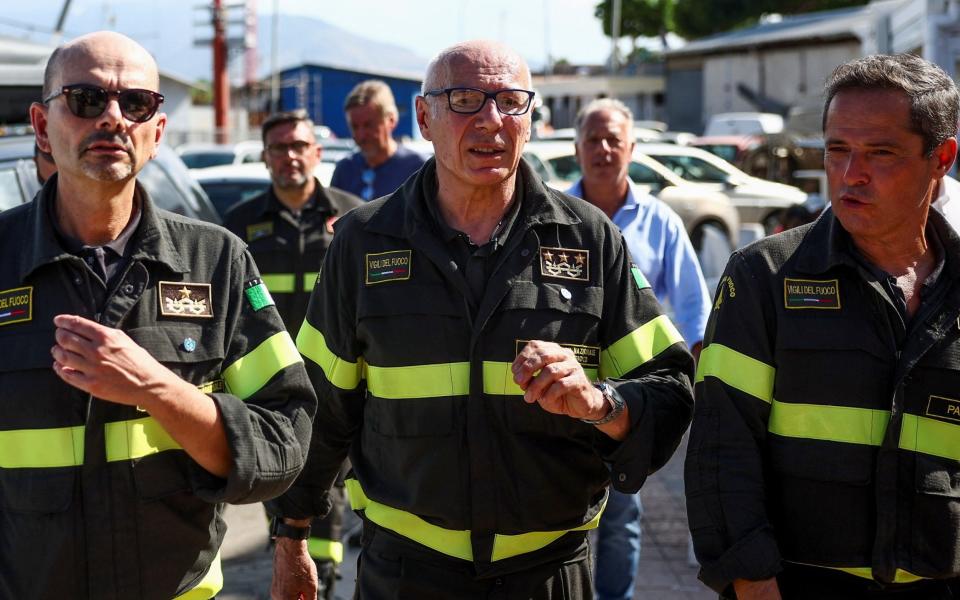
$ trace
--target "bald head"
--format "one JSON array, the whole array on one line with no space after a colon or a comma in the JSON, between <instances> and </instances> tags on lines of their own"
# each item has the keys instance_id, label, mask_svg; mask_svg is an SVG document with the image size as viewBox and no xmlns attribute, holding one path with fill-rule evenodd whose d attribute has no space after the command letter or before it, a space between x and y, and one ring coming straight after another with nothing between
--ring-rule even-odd
<instances>
[{"instance_id":1,"label":"bald head","mask_svg":"<svg viewBox=\"0 0 960 600\"><path fill-rule=\"evenodd\" d=\"M100 31L78 37L60 46L51 54L45 70L42 97L47 98L61 87L75 82L63 81L62 75L66 65L83 68L96 68L132 70L140 71L152 90L157 91L159 87L159 76L156 62L146 49L130 38L119 33L108 31Z\"/></svg>"},{"instance_id":2,"label":"bald head","mask_svg":"<svg viewBox=\"0 0 960 600\"><path fill-rule=\"evenodd\" d=\"M525 88L529 88L531 83L530 72L526 62L517 52L498 42L483 40L476 40L460 43L443 50L429 63L423 85L423 92L452 86L454 74L462 67L468 65L482 72L506 72L515 74Z\"/></svg>"}]
</instances>

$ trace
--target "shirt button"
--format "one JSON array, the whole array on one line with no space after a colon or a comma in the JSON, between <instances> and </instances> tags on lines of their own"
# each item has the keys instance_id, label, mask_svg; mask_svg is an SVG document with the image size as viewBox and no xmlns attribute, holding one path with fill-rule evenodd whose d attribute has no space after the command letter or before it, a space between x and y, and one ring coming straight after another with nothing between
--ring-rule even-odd
<instances>
[{"instance_id":1,"label":"shirt button","mask_svg":"<svg viewBox=\"0 0 960 600\"><path fill-rule=\"evenodd\" d=\"M524 257L525 257L529 256L530 252L529 249L524 248L521 252L521 256Z\"/></svg>"},{"instance_id":2,"label":"shirt button","mask_svg":"<svg viewBox=\"0 0 960 600\"><path fill-rule=\"evenodd\" d=\"M450 268L452 272L456 272L458 269L459 268L456 262L454 261L450 261Z\"/></svg>"},{"instance_id":3,"label":"shirt button","mask_svg":"<svg viewBox=\"0 0 960 600\"><path fill-rule=\"evenodd\" d=\"M628 476L624 473L619 473L618 476L618 481L621 482L621 483L626 481L627 477Z\"/></svg>"},{"instance_id":4,"label":"shirt button","mask_svg":"<svg viewBox=\"0 0 960 600\"><path fill-rule=\"evenodd\" d=\"M82 284L82 280L80 276L75 276L73 280L73 281L76 286L80 286Z\"/></svg>"},{"instance_id":5,"label":"shirt button","mask_svg":"<svg viewBox=\"0 0 960 600\"><path fill-rule=\"evenodd\" d=\"M123 293L128 295L132 294L134 290L134 286L132 284L128 283L124 285L122 289Z\"/></svg>"}]
</instances>

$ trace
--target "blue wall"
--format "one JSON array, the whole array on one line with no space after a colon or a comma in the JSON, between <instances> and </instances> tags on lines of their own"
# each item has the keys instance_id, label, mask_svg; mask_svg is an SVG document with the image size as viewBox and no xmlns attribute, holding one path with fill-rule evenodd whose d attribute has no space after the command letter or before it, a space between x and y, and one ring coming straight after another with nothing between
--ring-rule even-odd
<instances>
[{"instance_id":1,"label":"blue wall","mask_svg":"<svg viewBox=\"0 0 960 600\"><path fill-rule=\"evenodd\" d=\"M394 133L395 137L413 137L417 128L413 99L419 93L421 81L395 78L314 65L305 65L281 72L281 102L282 110L305 108L316 123L328 126L339 137L349 138L350 134L343 108L345 98L356 84L369 79L381 79L389 85L395 97L399 114L398 125Z\"/></svg>"}]
</instances>

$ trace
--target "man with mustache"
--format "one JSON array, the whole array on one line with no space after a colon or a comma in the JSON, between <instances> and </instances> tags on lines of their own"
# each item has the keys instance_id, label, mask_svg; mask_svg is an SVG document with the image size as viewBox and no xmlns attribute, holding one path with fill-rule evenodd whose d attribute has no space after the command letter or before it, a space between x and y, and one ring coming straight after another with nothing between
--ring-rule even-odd
<instances>
[{"instance_id":1,"label":"man with mustache","mask_svg":"<svg viewBox=\"0 0 960 600\"><path fill-rule=\"evenodd\" d=\"M276 505L288 524L301 527L326 510L325 494L348 452L353 468L347 487L351 505L365 520L356 594L364 598L592 598L586 531L595 527L605 504L608 484L633 493L675 450L690 415L692 360L679 333L662 313L651 290L631 266L623 237L597 208L547 187L520 157L530 134L531 80L524 60L501 44L474 40L445 49L430 63L416 108L421 133L434 145L435 157L394 193L355 209L340 221L297 341L322 401L306 471ZM316 594L305 542L277 538L272 597L291 600Z\"/></svg>"},{"instance_id":2,"label":"man with mustache","mask_svg":"<svg viewBox=\"0 0 960 600\"><path fill-rule=\"evenodd\" d=\"M0 343L5 348L0 383L0 598L208 599L222 588L219 547L224 535L223 502L259 502L283 492L304 465L315 399L300 357L241 241L218 227L158 210L135 176L154 155L166 124L156 64L146 50L131 39L109 31L80 37L54 50L47 64L42 98L29 109L39 149L52 155L58 168L33 202L0 213Z\"/></svg>"},{"instance_id":3,"label":"man with mustache","mask_svg":"<svg viewBox=\"0 0 960 600\"><path fill-rule=\"evenodd\" d=\"M913 55L873 55L840 65L826 82L823 121L826 171L832 205L813 223L767 238L734 253L718 288L698 367L695 415L690 436L685 474L689 522L703 581L726 598L774 600L946 599L960 596L960 392L960 238L931 203L940 182L956 160L960 94L951 78L937 66Z\"/></svg>"}]
</instances>

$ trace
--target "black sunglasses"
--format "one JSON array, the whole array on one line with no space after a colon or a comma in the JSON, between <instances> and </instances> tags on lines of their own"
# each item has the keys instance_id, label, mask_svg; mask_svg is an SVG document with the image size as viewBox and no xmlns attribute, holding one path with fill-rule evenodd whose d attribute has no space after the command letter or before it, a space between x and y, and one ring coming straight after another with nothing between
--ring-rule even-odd
<instances>
[{"instance_id":1,"label":"black sunglasses","mask_svg":"<svg viewBox=\"0 0 960 600\"><path fill-rule=\"evenodd\" d=\"M117 97L120 110L123 117L134 122L141 123L149 120L155 115L164 99L163 95L150 90L140 89L128 89L120 91L110 91L98 86L82 84L64 86L57 92L43 100L44 105L61 95L65 98L69 111L77 117L89 119L98 117L105 111L111 97Z\"/></svg>"}]
</instances>

